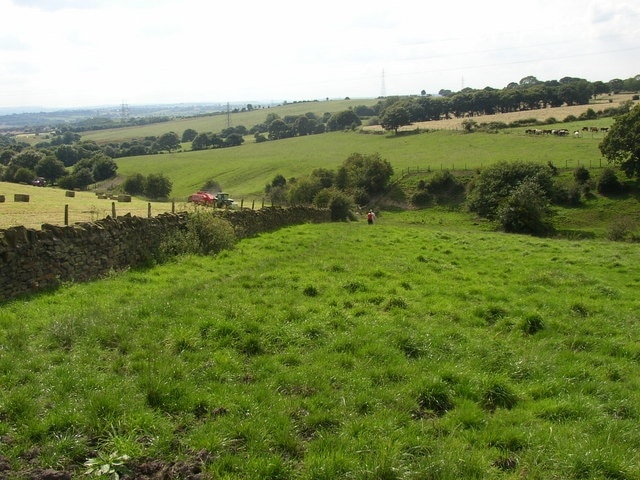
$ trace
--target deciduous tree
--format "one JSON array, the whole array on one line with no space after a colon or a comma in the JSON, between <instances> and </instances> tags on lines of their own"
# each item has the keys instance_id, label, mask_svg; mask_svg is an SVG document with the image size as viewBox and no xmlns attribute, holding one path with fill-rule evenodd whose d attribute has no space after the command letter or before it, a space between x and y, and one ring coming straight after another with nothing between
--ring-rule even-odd
<instances>
[{"instance_id":1,"label":"deciduous tree","mask_svg":"<svg viewBox=\"0 0 640 480\"><path fill-rule=\"evenodd\" d=\"M637 105L627 113L617 118L607 134L600 143L599 149L609 162L619 167L629 178L634 177L640 180L640 105Z\"/></svg>"}]
</instances>

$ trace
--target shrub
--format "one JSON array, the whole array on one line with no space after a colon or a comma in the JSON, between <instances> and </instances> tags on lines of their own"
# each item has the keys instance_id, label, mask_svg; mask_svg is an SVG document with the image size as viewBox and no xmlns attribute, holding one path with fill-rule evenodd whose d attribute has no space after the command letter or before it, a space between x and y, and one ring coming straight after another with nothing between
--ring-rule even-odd
<instances>
[{"instance_id":1,"label":"shrub","mask_svg":"<svg viewBox=\"0 0 640 480\"><path fill-rule=\"evenodd\" d=\"M581 185L585 184L590 178L590 173L588 169L586 167L582 166L578 166L573 172L573 176L576 182Z\"/></svg>"},{"instance_id":2,"label":"shrub","mask_svg":"<svg viewBox=\"0 0 640 480\"><path fill-rule=\"evenodd\" d=\"M501 206L510 196L513 190L527 179L533 179L539 185L539 192L550 198L553 187L552 176L549 168L538 164L523 162L500 162L483 170L475 179L468 197L468 206L471 211L491 220L495 220Z\"/></svg>"},{"instance_id":3,"label":"shrub","mask_svg":"<svg viewBox=\"0 0 640 480\"><path fill-rule=\"evenodd\" d=\"M136 195L144 193L145 178L141 173L136 173L126 179L123 185L124 192L131 195Z\"/></svg>"},{"instance_id":4,"label":"shrub","mask_svg":"<svg viewBox=\"0 0 640 480\"><path fill-rule=\"evenodd\" d=\"M552 231L552 226L550 220L552 214L546 194L540 185L533 179L527 179L514 189L506 201L500 208L497 215L499 221L505 232L516 233L524 233L536 235L543 235Z\"/></svg>"},{"instance_id":5,"label":"shrub","mask_svg":"<svg viewBox=\"0 0 640 480\"><path fill-rule=\"evenodd\" d=\"M631 219L627 217L622 217L615 220L610 226L607 235L607 239L614 241L626 241L627 239L632 237L633 233L636 229L635 222Z\"/></svg>"},{"instance_id":6,"label":"shrub","mask_svg":"<svg viewBox=\"0 0 640 480\"><path fill-rule=\"evenodd\" d=\"M35 172L29 168L21 167L15 172L13 181L17 183L30 183L35 177Z\"/></svg>"},{"instance_id":7,"label":"shrub","mask_svg":"<svg viewBox=\"0 0 640 480\"><path fill-rule=\"evenodd\" d=\"M352 198L345 194L339 191L334 191L329 202L328 207L330 211L330 216L332 221L341 221L354 220L355 218L353 212L355 205Z\"/></svg>"},{"instance_id":8,"label":"shrub","mask_svg":"<svg viewBox=\"0 0 640 480\"><path fill-rule=\"evenodd\" d=\"M615 171L613 168L605 168L601 173L597 181L596 188L598 192L603 195L622 193L623 191L623 186L619 180Z\"/></svg>"},{"instance_id":9,"label":"shrub","mask_svg":"<svg viewBox=\"0 0 640 480\"><path fill-rule=\"evenodd\" d=\"M432 204L434 199L433 195L426 190L418 190L413 194L411 198L411 202L414 206L419 207L424 207L428 206Z\"/></svg>"},{"instance_id":10,"label":"shrub","mask_svg":"<svg viewBox=\"0 0 640 480\"><path fill-rule=\"evenodd\" d=\"M172 190L172 183L170 179L163 174L149 174L145 180L144 191L145 195L150 198L166 198Z\"/></svg>"},{"instance_id":11,"label":"shrub","mask_svg":"<svg viewBox=\"0 0 640 480\"><path fill-rule=\"evenodd\" d=\"M171 235L159 246L159 261L165 261L174 256L188 254L212 255L233 247L237 240L234 229L228 221L215 216L212 212L197 211L189 215L185 230Z\"/></svg>"}]
</instances>

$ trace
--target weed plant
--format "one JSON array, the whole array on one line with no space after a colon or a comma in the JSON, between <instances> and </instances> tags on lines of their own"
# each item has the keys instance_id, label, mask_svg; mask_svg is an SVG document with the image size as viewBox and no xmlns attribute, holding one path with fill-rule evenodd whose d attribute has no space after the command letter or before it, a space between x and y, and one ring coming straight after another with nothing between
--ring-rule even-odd
<instances>
[{"instance_id":1,"label":"weed plant","mask_svg":"<svg viewBox=\"0 0 640 480\"><path fill-rule=\"evenodd\" d=\"M80 479L89 465L121 471L123 477L151 459L165 466L192 465L204 478L385 479L533 478L632 479L640 477L640 407L638 264L640 256L636 243L544 239L495 233L470 225L465 214L435 210L381 215L372 227L364 221L297 226L245 240L215 256L184 256L178 261L7 303L0 309L0 477L26 478L34 468L64 470Z\"/></svg>"}]
</instances>

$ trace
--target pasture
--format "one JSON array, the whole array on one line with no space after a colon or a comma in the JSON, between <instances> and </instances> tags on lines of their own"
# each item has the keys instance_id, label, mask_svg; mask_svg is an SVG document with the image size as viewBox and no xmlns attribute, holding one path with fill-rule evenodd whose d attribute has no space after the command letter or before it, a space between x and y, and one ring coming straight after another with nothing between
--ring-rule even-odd
<instances>
[{"instance_id":1,"label":"pasture","mask_svg":"<svg viewBox=\"0 0 640 480\"><path fill-rule=\"evenodd\" d=\"M213 179L236 198L262 198L265 186L279 173L288 178L306 176L315 168L337 169L351 153L378 153L392 164L397 177L408 169L455 170L474 170L499 161L531 161L545 164L551 162L560 168L574 168L579 165L596 168L604 164L598 146L603 135L586 135L580 138L547 136L533 137L524 133L524 129L515 129L493 134L480 133L468 134L452 131L431 131L397 136L339 132L260 143L250 143L238 147L200 151L190 151L150 156L128 157L117 160L120 175L163 173L173 180L173 197L185 197L200 187L209 179Z\"/></svg>"},{"instance_id":2,"label":"pasture","mask_svg":"<svg viewBox=\"0 0 640 480\"><path fill-rule=\"evenodd\" d=\"M211 115L173 119L167 122L157 123L143 126L109 129L83 133L82 136L83 140L92 140L100 143L119 142L149 136L159 136L170 131L176 132L180 137L184 131L190 128L200 132L209 132L218 133L229 126L244 126L248 129L265 121L268 114L273 113L283 118L288 115L297 116L311 112L320 117L325 113L333 113L353 108L359 105L373 105L379 100L373 99L360 99L348 100L313 101L290 103L274 106L267 106L249 111L229 112L218 112Z\"/></svg>"},{"instance_id":3,"label":"pasture","mask_svg":"<svg viewBox=\"0 0 640 480\"><path fill-rule=\"evenodd\" d=\"M68 206L68 224L79 222L90 222L111 215L114 202L117 216L129 214L146 217L148 213L148 202L138 198L132 197L130 202L121 202L111 199L101 199L93 192L74 192L75 197L66 197L65 190L49 187L38 187L4 182L0 182L0 195L5 195L5 201L0 203L0 229L21 225L30 228L38 229L43 224L63 225L65 218L65 206ZM171 202L153 202L151 206L151 212L154 216L160 213L170 212L172 208ZM29 202L15 202L13 197L17 194L29 195ZM183 210L187 207L184 202L178 202L175 208Z\"/></svg>"},{"instance_id":4,"label":"pasture","mask_svg":"<svg viewBox=\"0 0 640 480\"><path fill-rule=\"evenodd\" d=\"M34 478L48 468L81 478L91 464L128 479L165 472L175 478L400 479L602 479L637 479L640 475L640 383L638 248L633 244L542 239L482 231L464 214L433 209L414 212L383 213L372 227L364 221L293 227L241 241L234 249L212 258L188 257L146 270L133 271L3 305L0 311L0 476L7 479Z\"/></svg>"}]
</instances>

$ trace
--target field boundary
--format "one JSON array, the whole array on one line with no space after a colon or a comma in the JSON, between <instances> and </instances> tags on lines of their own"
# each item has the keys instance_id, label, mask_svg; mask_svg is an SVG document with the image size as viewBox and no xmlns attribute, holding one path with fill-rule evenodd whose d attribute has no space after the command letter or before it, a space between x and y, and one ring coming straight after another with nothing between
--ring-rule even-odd
<instances>
[{"instance_id":1,"label":"field boundary","mask_svg":"<svg viewBox=\"0 0 640 480\"><path fill-rule=\"evenodd\" d=\"M136 217L128 215L117 218L108 218L91 223L85 223L68 226L43 225L41 231L20 226L0 231L0 302L27 294L58 287L66 282L91 281L112 272L147 264L155 260L164 240L185 228L190 214L186 212L162 214L151 218ZM291 225L306 223L330 222L330 210L304 207L268 207L260 210L218 211L213 214L229 220L239 239Z\"/></svg>"}]
</instances>

